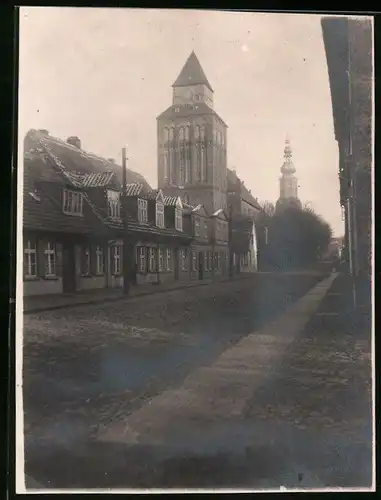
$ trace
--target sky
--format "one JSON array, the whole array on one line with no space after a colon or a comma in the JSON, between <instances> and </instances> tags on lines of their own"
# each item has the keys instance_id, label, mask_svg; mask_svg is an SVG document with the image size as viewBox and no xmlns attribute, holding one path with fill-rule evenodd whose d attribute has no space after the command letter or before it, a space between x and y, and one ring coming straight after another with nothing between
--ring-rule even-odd
<instances>
[{"instance_id":1,"label":"sky","mask_svg":"<svg viewBox=\"0 0 381 500\"><path fill-rule=\"evenodd\" d=\"M338 147L335 141L328 74L319 16L306 14L265 14L261 13L181 10L32 7L22 7L20 11L19 76L19 138L23 138L29 129L47 129L51 135L63 139L76 134L81 140L83 149L121 162L121 148L127 147L129 160L128 167L144 175L152 187L157 187L157 132L156 117L172 104L172 85L192 50L196 52L205 73L214 90L214 109L228 125L227 146L228 167L233 168L259 201L276 201L279 196L279 180L286 136L290 138L299 186L299 197L332 225L335 236L344 234L339 199L338 164Z\"/></svg>"}]
</instances>

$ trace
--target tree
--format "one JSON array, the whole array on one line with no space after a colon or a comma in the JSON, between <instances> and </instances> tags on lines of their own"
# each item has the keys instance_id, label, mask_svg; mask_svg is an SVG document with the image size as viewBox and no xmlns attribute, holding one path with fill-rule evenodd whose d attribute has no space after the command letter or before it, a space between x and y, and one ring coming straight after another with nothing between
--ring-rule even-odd
<instances>
[{"instance_id":1,"label":"tree","mask_svg":"<svg viewBox=\"0 0 381 500\"><path fill-rule=\"evenodd\" d=\"M332 232L329 224L318 215L308 206L303 208L293 205L284 208L280 211L271 212L271 203L266 203L266 208L258 219L258 251L260 258L262 270L268 268L280 270L288 270L312 267L319 259L331 240Z\"/></svg>"}]
</instances>

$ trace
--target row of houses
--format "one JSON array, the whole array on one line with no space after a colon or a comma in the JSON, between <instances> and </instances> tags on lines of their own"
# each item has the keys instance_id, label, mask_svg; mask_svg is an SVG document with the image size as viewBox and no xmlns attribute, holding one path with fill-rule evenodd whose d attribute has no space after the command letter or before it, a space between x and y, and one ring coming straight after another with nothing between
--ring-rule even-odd
<instances>
[{"instance_id":1,"label":"row of houses","mask_svg":"<svg viewBox=\"0 0 381 500\"><path fill-rule=\"evenodd\" d=\"M122 197L122 170L112 159L106 159L84 152L77 137L70 137L66 142L53 137L45 130L30 130L24 139L23 233L24 269L24 295L68 293L89 289L123 287L123 246L125 230L123 219L127 218L127 241L132 250L128 273L133 284L160 283L177 280L206 279L229 274L229 252L232 250L234 272L253 272L257 270L255 228L249 217L228 214L222 209L209 214L202 205L192 206L175 196L164 196L162 189L152 189L141 175L127 169L126 176L125 196Z\"/></svg>"}]
</instances>

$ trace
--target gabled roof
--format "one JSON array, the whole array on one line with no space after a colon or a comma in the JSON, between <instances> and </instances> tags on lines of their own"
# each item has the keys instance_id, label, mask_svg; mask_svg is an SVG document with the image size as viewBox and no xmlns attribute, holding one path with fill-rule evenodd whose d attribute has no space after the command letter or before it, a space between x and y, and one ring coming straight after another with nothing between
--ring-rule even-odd
<instances>
[{"instance_id":1,"label":"gabled roof","mask_svg":"<svg viewBox=\"0 0 381 500\"><path fill-rule=\"evenodd\" d=\"M199 61L194 51L192 51L176 80L172 86L175 87L202 84L206 85L213 93L213 89L208 81Z\"/></svg>"},{"instance_id":2,"label":"gabled roof","mask_svg":"<svg viewBox=\"0 0 381 500\"><path fill-rule=\"evenodd\" d=\"M221 208L214 212L212 215L213 218L217 218L225 220L227 220L226 214L225 213L223 209Z\"/></svg>"},{"instance_id":3,"label":"gabled roof","mask_svg":"<svg viewBox=\"0 0 381 500\"><path fill-rule=\"evenodd\" d=\"M251 193L243 183L238 176L236 172L228 168L227 169L227 188L228 192L237 192L237 186L239 186L239 190L240 194L242 200L246 202L258 210L262 209L258 201Z\"/></svg>"},{"instance_id":4,"label":"gabled roof","mask_svg":"<svg viewBox=\"0 0 381 500\"><path fill-rule=\"evenodd\" d=\"M206 115L212 115L216 117L227 127L227 125L217 113L204 102L197 102L199 103L192 104L172 105L157 117L158 120L163 118L167 119L184 118L193 116Z\"/></svg>"},{"instance_id":5,"label":"gabled roof","mask_svg":"<svg viewBox=\"0 0 381 500\"><path fill-rule=\"evenodd\" d=\"M167 206L171 206L175 207L178 201L178 197L174 196L164 196L164 205Z\"/></svg>"}]
</instances>

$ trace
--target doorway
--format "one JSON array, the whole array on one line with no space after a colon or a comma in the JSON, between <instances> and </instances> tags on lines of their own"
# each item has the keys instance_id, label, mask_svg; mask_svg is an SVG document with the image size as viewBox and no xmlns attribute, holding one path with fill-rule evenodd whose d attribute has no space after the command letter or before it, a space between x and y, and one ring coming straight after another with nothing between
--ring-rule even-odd
<instances>
[{"instance_id":1,"label":"doorway","mask_svg":"<svg viewBox=\"0 0 381 500\"><path fill-rule=\"evenodd\" d=\"M62 251L62 266L63 288L63 293L72 293L76 291L75 266L75 259L74 244L64 243Z\"/></svg>"}]
</instances>

